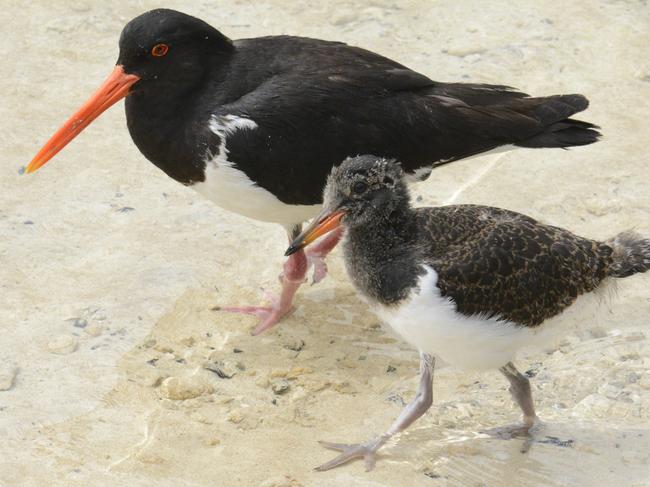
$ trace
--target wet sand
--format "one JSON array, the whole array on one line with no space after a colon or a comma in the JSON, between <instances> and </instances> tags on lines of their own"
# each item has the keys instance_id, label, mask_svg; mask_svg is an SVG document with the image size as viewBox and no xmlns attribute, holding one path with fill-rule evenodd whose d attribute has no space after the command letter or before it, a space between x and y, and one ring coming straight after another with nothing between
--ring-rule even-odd
<instances>
[{"instance_id":1,"label":"wet sand","mask_svg":"<svg viewBox=\"0 0 650 487\"><path fill-rule=\"evenodd\" d=\"M555 348L524 354L517 364L531 375L538 412L546 424L530 439L501 440L485 433L520 419L499 373L472 374L446 368L436 371L434 404L428 414L382 452L375 471L366 474L360 461L323 474L311 470L333 456L315 440L355 442L384 430L413 395L417 384L417 354L376 321L348 284L338 250L329 261L331 274L323 283L302 289L293 314L279 327L260 337L249 336L255 320L212 310L215 306L258 302L261 288L275 289L285 243L282 229L227 213L163 175L140 155L128 136L121 107L114 107L36 175L20 175L20 167L107 75L116 60L118 35L123 24L138 13L160 5L147 1L119 6L96 2L4 2L0 16L6 38L1 46L6 76L0 77L3 162L0 172L0 289L3 300L0 318L0 485L267 486L650 486L650 403L649 276L625 279L597 307L575 309L566 315L568 337ZM413 188L420 205L469 202L506 207L595 238L605 238L632 227L650 233L650 166L647 151L650 86L650 7L642 2L490 2L372 1L366 2L206 2L189 7L175 1L166 5L204 18L233 38L286 33L341 40L378 51L436 79L510 84L534 94L583 92L593 105L582 117L603 127L604 140L590 147L568 151L516 151L458 162L435 171L430 180Z\"/></svg>"}]
</instances>

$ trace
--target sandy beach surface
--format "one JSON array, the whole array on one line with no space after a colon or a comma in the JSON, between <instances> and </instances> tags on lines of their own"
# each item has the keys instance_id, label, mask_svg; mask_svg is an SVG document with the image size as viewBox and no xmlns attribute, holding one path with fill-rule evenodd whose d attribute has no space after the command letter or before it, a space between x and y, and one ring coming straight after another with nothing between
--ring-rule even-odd
<instances>
[{"instance_id":1,"label":"sandy beach surface","mask_svg":"<svg viewBox=\"0 0 650 487\"><path fill-rule=\"evenodd\" d=\"M328 279L300 290L295 311L281 326L257 338L249 335L256 320L213 310L214 306L259 303L263 288L275 291L286 239L282 228L229 214L167 177L142 157L129 138L121 104L106 113L42 170L28 177L21 170L38 148L108 75L117 57L117 42L122 26L135 15L162 5L149 0L131 2L3 0L0 16L3 31L0 118L0 334L0 486L249 486L272 487L325 486L650 486L650 275L625 279L597 305L566 313L567 337L556 348L524 354L517 364L530 375L539 415L546 423L532 439L500 440L484 432L520 420L500 373L468 373L446 368L436 371L434 403L429 413L382 451L376 469L366 474L361 461L322 474L312 469L333 457L316 440L356 442L383 431L413 395L417 384L417 354L381 325L356 296L344 273L339 249L332 254ZM510 84L532 94L584 93L592 105L581 117L601 126L605 137L599 144L575 150L515 151L458 162L435 171L430 180L413 188L419 205L468 202L506 207L598 239L631 228L650 233L650 125L650 7L646 1L429 1L417 0L319 1L171 1L164 5L198 16L234 38L285 33L340 40L377 51L438 80Z\"/></svg>"}]
</instances>

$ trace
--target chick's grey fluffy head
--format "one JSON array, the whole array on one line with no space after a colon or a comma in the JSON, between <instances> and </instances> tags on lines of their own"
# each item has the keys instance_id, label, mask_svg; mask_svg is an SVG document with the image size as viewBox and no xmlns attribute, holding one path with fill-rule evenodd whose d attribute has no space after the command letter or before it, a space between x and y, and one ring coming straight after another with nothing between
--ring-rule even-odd
<instances>
[{"instance_id":1,"label":"chick's grey fluffy head","mask_svg":"<svg viewBox=\"0 0 650 487\"><path fill-rule=\"evenodd\" d=\"M346 212L342 221L345 226L352 226L362 224L377 218L387 218L398 208L409 207L409 194L403 179L403 171L397 161L370 155L363 155L345 159L339 166L334 168L328 178L324 193L324 207L331 211L342 210Z\"/></svg>"}]
</instances>

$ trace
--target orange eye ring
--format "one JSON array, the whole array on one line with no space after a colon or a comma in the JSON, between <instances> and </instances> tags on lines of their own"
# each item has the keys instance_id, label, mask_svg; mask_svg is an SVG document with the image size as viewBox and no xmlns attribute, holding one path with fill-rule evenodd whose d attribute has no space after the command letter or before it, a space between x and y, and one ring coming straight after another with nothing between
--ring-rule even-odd
<instances>
[{"instance_id":1,"label":"orange eye ring","mask_svg":"<svg viewBox=\"0 0 650 487\"><path fill-rule=\"evenodd\" d=\"M162 43L154 46L151 50L151 55L157 57L161 57L166 55L170 47L166 44Z\"/></svg>"}]
</instances>

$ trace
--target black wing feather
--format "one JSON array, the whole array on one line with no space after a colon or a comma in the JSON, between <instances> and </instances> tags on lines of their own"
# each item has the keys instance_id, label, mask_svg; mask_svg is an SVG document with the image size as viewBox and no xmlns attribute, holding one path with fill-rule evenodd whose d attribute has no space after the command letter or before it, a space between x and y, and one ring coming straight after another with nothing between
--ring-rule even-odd
<instances>
[{"instance_id":1,"label":"black wing feather","mask_svg":"<svg viewBox=\"0 0 650 487\"><path fill-rule=\"evenodd\" d=\"M507 144L535 147L563 147L595 141L598 134L589 123L572 121L569 117L587 106L587 100L578 94L534 99L507 86L436 82L389 59L366 50L342 44L303 38L271 37L236 41L238 55L247 62L238 65L237 56L229 68L228 83L235 84L219 91L237 94L227 101L215 93L216 115L241 115L252 119L259 125L256 130L234 132L228 139L229 158L251 178L288 204L315 204L321 201L322 187L331 168L350 156L368 154L399 159L407 173L470 156ZM249 69L255 59L268 68L263 71Z\"/></svg>"}]
</instances>

